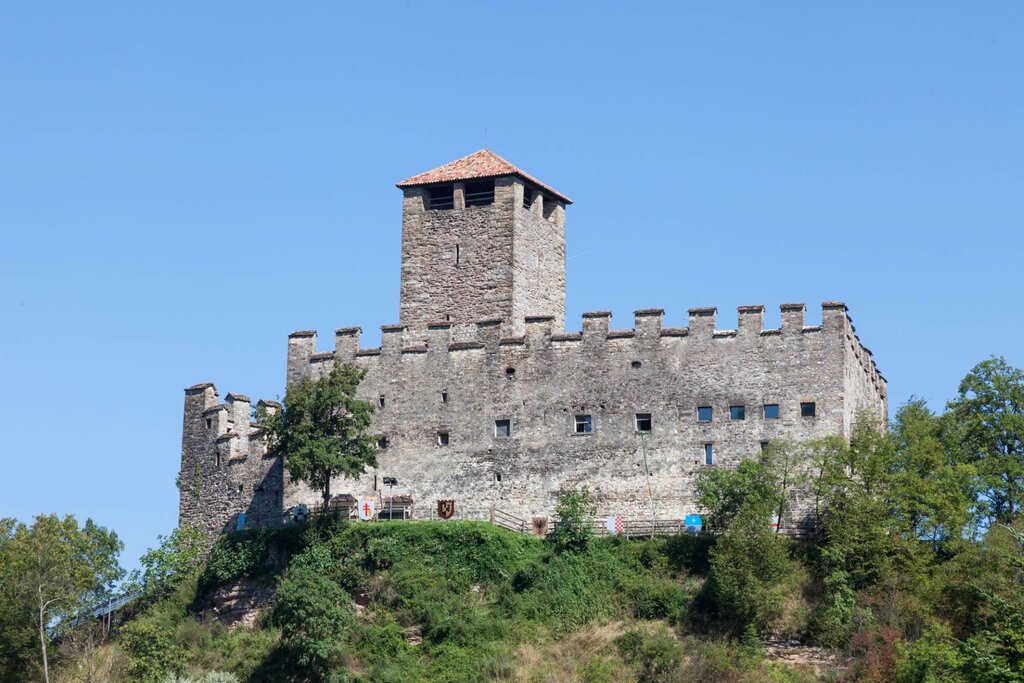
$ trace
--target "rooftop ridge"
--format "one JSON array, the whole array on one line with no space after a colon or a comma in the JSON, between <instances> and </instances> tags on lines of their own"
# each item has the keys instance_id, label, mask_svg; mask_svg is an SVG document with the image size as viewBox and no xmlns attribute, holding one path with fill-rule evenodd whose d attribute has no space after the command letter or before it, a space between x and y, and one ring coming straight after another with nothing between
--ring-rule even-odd
<instances>
[{"instance_id":1,"label":"rooftop ridge","mask_svg":"<svg viewBox=\"0 0 1024 683\"><path fill-rule=\"evenodd\" d=\"M572 200L555 189L523 171L489 149L483 149L425 172L416 175L395 184L400 188L477 179L485 179L511 175L518 176L558 197L567 204L572 204Z\"/></svg>"}]
</instances>

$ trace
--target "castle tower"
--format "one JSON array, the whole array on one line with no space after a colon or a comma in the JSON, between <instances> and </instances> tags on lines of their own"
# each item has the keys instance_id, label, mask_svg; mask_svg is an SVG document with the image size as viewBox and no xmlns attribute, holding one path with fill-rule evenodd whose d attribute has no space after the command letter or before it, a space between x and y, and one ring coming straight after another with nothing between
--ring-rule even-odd
<instances>
[{"instance_id":1,"label":"castle tower","mask_svg":"<svg viewBox=\"0 0 1024 683\"><path fill-rule=\"evenodd\" d=\"M488 150L483 150L398 183L404 194L403 213L400 323L415 328L438 322L462 323L490 319L504 320L512 331L523 332L525 317L552 317L556 329L564 329L565 307L565 208L571 200Z\"/></svg>"}]
</instances>

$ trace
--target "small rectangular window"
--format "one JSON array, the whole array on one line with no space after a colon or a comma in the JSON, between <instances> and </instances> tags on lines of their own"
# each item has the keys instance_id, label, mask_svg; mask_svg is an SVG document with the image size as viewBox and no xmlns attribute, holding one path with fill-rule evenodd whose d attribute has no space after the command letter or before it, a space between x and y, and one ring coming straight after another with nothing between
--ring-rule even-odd
<instances>
[{"instance_id":1,"label":"small rectangular window","mask_svg":"<svg viewBox=\"0 0 1024 683\"><path fill-rule=\"evenodd\" d=\"M733 421L741 421L745 420L745 406L730 406L730 419Z\"/></svg>"},{"instance_id":2,"label":"small rectangular window","mask_svg":"<svg viewBox=\"0 0 1024 683\"><path fill-rule=\"evenodd\" d=\"M493 179L488 181L472 182L466 183L464 187L465 207L491 205L494 201L495 187Z\"/></svg>"},{"instance_id":3,"label":"small rectangular window","mask_svg":"<svg viewBox=\"0 0 1024 683\"><path fill-rule=\"evenodd\" d=\"M206 420L206 425L207 429L211 428L212 426L212 419L208 418Z\"/></svg>"},{"instance_id":4,"label":"small rectangular window","mask_svg":"<svg viewBox=\"0 0 1024 683\"><path fill-rule=\"evenodd\" d=\"M815 417L816 413L816 404L813 402L802 402L800 405L801 417Z\"/></svg>"},{"instance_id":5,"label":"small rectangular window","mask_svg":"<svg viewBox=\"0 0 1024 683\"><path fill-rule=\"evenodd\" d=\"M714 457L713 444L707 442L704 446L704 455L705 465L714 465Z\"/></svg>"},{"instance_id":6,"label":"small rectangular window","mask_svg":"<svg viewBox=\"0 0 1024 683\"><path fill-rule=\"evenodd\" d=\"M385 407L386 398L384 394L380 394L378 398L378 407L382 409Z\"/></svg>"},{"instance_id":7,"label":"small rectangular window","mask_svg":"<svg viewBox=\"0 0 1024 683\"><path fill-rule=\"evenodd\" d=\"M511 421L508 419L499 419L494 421L495 429L495 437L511 437Z\"/></svg>"},{"instance_id":8,"label":"small rectangular window","mask_svg":"<svg viewBox=\"0 0 1024 683\"><path fill-rule=\"evenodd\" d=\"M764 419L769 420L774 420L779 419L780 412L778 404L764 404Z\"/></svg>"},{"instance_id":9,"label":"small rectangular window","mask_svg":"<svg viewBox=\"0 0 1024 683\"><path fill-rule=\"evenodd\" d=\"M769 443L768 441L761 441L760 444L760 449L762 452L767 450Z\"/></svg>"},{"instance_id":10,"label":"small rectangular window","mask_svg":"<svg viewBox=\"0 0 1024 683\"><path fill-rule=\"evenodd\" d=\"M698 422L711 422L713 417L713 411L712 407L708 406L702 406L697 409L698 418Z\"/></svg>"},{"instance_id":11,"label":"small rectangular window","mask_svg":"<svg viewBox=\"0 0 1024 683\"><path fill-rule=\"evenodd\" d=\"M377 447L379 450L383 450L387 448L389 444L387 437L380 437L377 442Z\"/></svg>"},{"instance_id":12,"label":"small rectangular window","mask_svg":"<svg viewBox=\"0 0 1024 683\"><path fill-rule=\"evenodd\" d=\"M448 403L449 398L448 393L445 389L441 393L441 399L442 403Z\"/></svg>"},{"instance_id":13,"label":"small rectangular window","mask_svg":"<svg viewBox=\"0 0 1024 683\"><path fill-rule=\"evenodd\" d=\"M445 431L437 431L437 445L441 446L445 446L449 445L449 432Z\"/></svg>"},{"instance_id":14,"label":"small rectangular window","mask_svg":"<svg viewBox=\"0 0 1024 683\"><path fill-rule=\"evenodd\" d=\"M637 433L650 433L652 430L653 423L651 414L647 413L637 413L635 416L635 428Z\"/></svg>"},{"instance_id":15,"label":"small rectangular window","mask_svg":"<svg viewBox=\"0 0 1024 683\"><path fill-rule=\"evenodd\" d=\"M427 209L434 210L449 210L454 208L454 186L450 184L432 187L428 189L426 198L427 202Z\"/></svg>"},{"instance_id":16,"label":"small rectangular window","mask_svg":"<svg viewBox=\"0 0 1024 683\"><path fill-rule=\"evenodd\" d=\"M592 416L588 414L579 414L575 416L575 433L580 434L588 434L592 432Z\"/></svg>"}]
</instances>

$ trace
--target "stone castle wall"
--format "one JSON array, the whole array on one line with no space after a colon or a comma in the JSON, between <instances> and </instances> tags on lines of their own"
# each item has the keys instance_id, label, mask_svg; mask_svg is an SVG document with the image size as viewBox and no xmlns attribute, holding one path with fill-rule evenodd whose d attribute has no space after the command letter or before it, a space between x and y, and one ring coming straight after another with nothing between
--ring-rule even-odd
<instances>
[{"instance_id":1,"label":"stone castle wall","mask_svg":"<svg viewBox=\"0 0 1024 683\"><path fill-rule=\"evenodd\" d=\"M716 309L691 309L689 328L664 328L661 309L637 311L632 329L611 330L609 313L585 313L581 332L566 334L551 316L526 318L520 326L497 320L417 326L383 326L381 348L359 349L359 328L337 330L334 351L318 353L316 332L293 333L288 342L288 382L323 375L337 362L350 362L368 370L358 395L378 406L372 429L387 439L376 470L357 480L334 481L332 491L361 497L379 494L384 476L399 478L400 490L413 496L416 517L431 517L438 499L455 498L458 516L480 516L492 505L524 518L551 515L560 493L587 484L601 513L676 519L696 511L692 485L704 462L704 444L712 444L715 467L731 467L761 451L762 443L775 439L801 440L848 434L860 410L886 415L886 384L856 336L843 304L825 303L821 326L804 326L804 305L783 305L781 330L763 330L763 306L742 307L737 330L716 330ZM182 521L200 516L211 530L235 513L264 514L298 503L318 503L319 495L302 485L286 483L281 464L262 456L257 433L241 434L243 404L236 398L219 407L211 384L187 390L182 475ZM197 461L209 477L202 494L186 504L188 471ZM654 428L641 438L634 426L637 413L651 414ZM575 434L575 415L591 415L593 432ZM511 420L512 436L495 436L495 419ZM764 420L764 404L779 404L779 420ZM697 409L705 405L713 408L712 422L698 422ZM815 417L800 417L800 403L815 403ZM730 420L731 406L745 406L744 420ZM234 453L234 458L215 465L217 453ZM207 427L203 416L212 412L217 419ZM439 445L439 432L448 434L448 445Z\"/></svg>"}]
</instances>

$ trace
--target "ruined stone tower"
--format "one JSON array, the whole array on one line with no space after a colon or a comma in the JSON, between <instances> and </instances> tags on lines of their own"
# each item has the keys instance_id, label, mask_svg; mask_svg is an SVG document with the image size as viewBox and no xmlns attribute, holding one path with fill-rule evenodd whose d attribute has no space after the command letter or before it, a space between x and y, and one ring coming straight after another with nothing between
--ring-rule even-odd
<instances>
[{"instance_id":1,"label":"ruined stone tower","mask_svg":"<svg viewBox=\"0 0 1024 683\"><path fill-rule=\"evenodd\" d=\"M438 322L461 323L489 319L506 321L520 332L527 316L552 316L559 327L565 323L565 207L572 201L488 150L483 150L397 184L404 192L403 207L400 324L415 328Z\"/></svg>"},{"instance_id":2,"label":"ruined stone tower","mask_svg":"<svg viewBox=\"0 0 1024 683\"><path fill-rule=\"evenodd\" d=\"M524 519L550 516L562 492L586 484L601 514L678 520L696 510L693 484L703 467L733 467L775 440L803 441L832 435L849 436L860 413L886 417L887 386L868 349L860 342L844 304L828 300L820 306L820 324L807 324L805 304L781 304L781 327L765 329L763 305L739 307L737 329L716 329L716 307L690 307L687 327L665 327L663 308L635 310L631 327L613 329L609 310L584 313L575 330L565 331L565 211L569 199L486 149L397 184L403 194L400 324L381 325L381 346L363 349L358 326L337 328L331 350L318 351L317 331L292 332L287 345L287 384L324 375L337 363L351 363L367 371L357 394L377 407L371 431L379 436L379 467L357 479L331 482L340 502L371 497L392 503L401 495L403 514L429 519L438 499L455 499L456 518L486 518L492 506ZM212 535L227 527L279 521L291 506L318 503L319 493L287 480L284 463L266 456L258 430L249 417L249 398L230 392L222 403L212 383L202 383L186 389L180 480L180 522L199 523ZM382 482L400 481L400 494Z\"/></svg>"}]
</instances>

